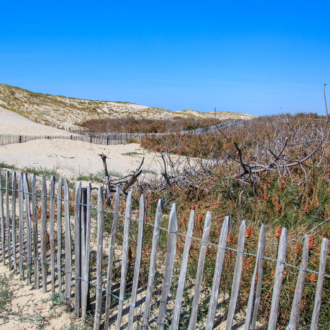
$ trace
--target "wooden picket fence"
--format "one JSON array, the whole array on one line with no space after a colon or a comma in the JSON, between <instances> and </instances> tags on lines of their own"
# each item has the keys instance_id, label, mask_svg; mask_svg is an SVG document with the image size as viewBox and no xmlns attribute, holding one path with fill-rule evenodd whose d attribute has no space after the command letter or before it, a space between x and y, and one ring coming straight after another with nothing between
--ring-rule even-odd
<instances>
[{"instance_id":1,"label":"wooden picket fence","mask_svg":"<svg viewBox=\"0 0 330 330\"><path fill-rule=\"evenodd\" d=\"M159 137L170 133L101 133L103 134L86 133L80 132L79 134L65 135L26 135L4 134L0 134L0 145L12 144L17 143L22 143L34 140L43 139L62 139L86 142L94 144L107 145L115 145L127 142L130 138L134 138L141 139L146 136L151 137ZM219 128L225 128L233 126L241 125L244 121L229 121L211 126L200 128L194 130L184 131L179 132L178 134L204 134L208 132L217 132Z\"/></svg>"},{"instance_id":2,"label":"wooden picket fence","mask_svg":"<svg viewBox=\"0 0 330 330\"><path fill-rule=\"evenodd\" d=\"M3 134L0 134L0 145L3 145L17 143L22 143L35 140L44 139L62 139L78 141L86 142L95 144L108 145L114 145L126 142L129 137L129 134L112 136L101 136L79 135L77 134L67 135L23 135Z\"/></svg>"},{"instance_id":3,"label":"wooden picket fence","mask_svg":"<svg viewBox=\"0 0 330 330\"><path fill-rule=\"evenodd\" d=\"M183 295L191 243L196 238L192 237L195 217L192 209L186 234L179 233L176 208L173 203L169 216L168 229L161 228L162 208L162 200L158 201L154 224L147 223L153 227L153 235L150 259L148 283L142 313L137 306L137 299L144 233L146 229L145 214L145 197L141 195L139 203L139 215L137 220L132 217L132 195L130 191L127 196L125 213L120 210L120 189L116 192L113 211L104 210L103 190L102 186L98 187L97 206L92 206L92 187L90 183L84 189L78 181L75 191L75 200L70 202L68 180L58 179L56 195L55 177L50 178L50 186L48 190L46 176L42 177L41 194L37 192L37 183L35 174L29 182L27 174L19 173L18 183L15 171L10 174L6 171L4 180L0 177L1 244L3 264L7 263L9 270L17 270L22 278L25 276L29 285L33 283L35 290L42 286L43 293L48 291L47 280L50 265L51 292L62 293L64 280L64 292L68 303L74 292L74 308L76 316L85 318L88 308L89 286L94 284L96 291L94 322L94 329L100 329L101 318L105 320L103 328L107 330L112 297L118 299L116 330L121 328L124 304L130 307L127 323L128 330L135 327L137 309L142 317L142 329L147 329L152 322L156 322L158 330L168 327L174 330L179 328ZM227 248L227 240L229 232L230 218L226 217L223 223L217 247L217 254L208 312L203 327L208 330L214 328L221 280L224 271L224 260L226 251L230 250L236 252L236 262L226 323L226 330L232 329L240 286L246 233L246 221L241 222L237 249ZM260 231L258 248L246 311L244 329L256 329L258 311L261 295L263 276L263 268L265 257L266 228L263 224ZM287 236L287 229L283 228L281 234L276 262L276 268L269 320L262 320L269 330L276 329L277 323L284 266L294 266L286 264ZM195 281L193 298L188 329L196 329L198 309L201 292L205 260L211 225L211 212L207 212L202 235ZM307 269L309 236L305 235L303 253L294 295L290 320L287 330L298 329L302 297L306 273L312 271ZM162 287L157 319L151 315L160 231L167 231L167 244ZM310 329L317 329L320 311L324 277L329 277L325 273L328 245L328 240L323 237L321 249L319 269L317 285ZM118 217L124 217L119 297L112 293L115 247L115 239L118 234ZM130 226L133 221L137 221L138 227L134 272L129 301L124 299L127 287L127 267L130 251L129 241ZM104 217L105 212L113 213L108 258L106 288L102 288L102 268ZM175 258L180 258L181 266L172 318L169 325L166 321L166 313L167 303L170 292ZM96 283L90 281L91 229L92 214L96 212L97 219ZM185 236L185 245L182 255L177 255L176 250L178 234ZM74 203L74 233L72 238L70 216L70 203ZM41 197L41 227L39 232L38 219L37 197ZM16 222L16 202L18 198L18 226ZM57 229L57 247L55 243L54 230L55 224ZM47 262L47 244L49 244L50 262ZM62 234L65 239L64 254L62 244ZM41 265L41 283L39 272L39 265ZM57 204L56 221L55 220L55 208ZM74 238L74 259L73 254L73 236Z\"/></svg>"}]
</instances>

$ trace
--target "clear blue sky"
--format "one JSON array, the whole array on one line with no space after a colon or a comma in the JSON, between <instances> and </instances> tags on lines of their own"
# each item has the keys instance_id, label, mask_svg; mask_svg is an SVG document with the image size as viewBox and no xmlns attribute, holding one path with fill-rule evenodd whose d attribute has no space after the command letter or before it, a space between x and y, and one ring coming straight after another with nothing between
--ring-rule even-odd
<instances>
[{"instance_id":1,"label":"clear blue sky","mask_svg":"<svg viewBox=\"0 0 330 330\"><path fill-rule=\"evenodd\" d=\"M2 1L0 12L0 82L39 92L99 100L126 101L173 110L192 109L202 111L222 110L260 115L284 112L294 113L299 111L324 113L323 84L328 81L330 87L330 1L273 1L269 0L257 1L112 1L19 1Z\"/></svg>"}]
</instances>

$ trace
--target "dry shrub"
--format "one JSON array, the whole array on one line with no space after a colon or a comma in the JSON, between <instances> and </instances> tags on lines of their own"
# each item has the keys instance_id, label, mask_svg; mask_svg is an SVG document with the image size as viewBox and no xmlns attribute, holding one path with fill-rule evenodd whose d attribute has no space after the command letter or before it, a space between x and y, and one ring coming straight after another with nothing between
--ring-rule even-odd
<instances>
[{"instance_id":1,"label":"dry shrub","mask_svg":"<svg viewBox=\"0 0 330 330\"><path fill-rule=\"evenodd\" d=\"M215 123L214 119L195 119L179 117L173 118L169 120L167 119L147 119L143 118L125 117L127 118L99 119L94 119L88 120L78 125L85 131L93 133L156 133L179 132L183 130L191 130L203 127L214 125Z\"/></svg>"}]
</instances>

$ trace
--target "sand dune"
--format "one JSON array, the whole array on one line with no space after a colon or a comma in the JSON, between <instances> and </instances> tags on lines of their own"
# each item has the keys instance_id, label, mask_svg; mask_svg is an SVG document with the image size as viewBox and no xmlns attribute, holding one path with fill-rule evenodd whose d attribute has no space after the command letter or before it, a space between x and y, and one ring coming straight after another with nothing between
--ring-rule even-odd
<instances>
[{"instance_id":1,"label":"sand dune","mask_svg":"<svg viewBox=\"0 0 330 330\"><path fill-rule=\"evenodd\" d=\"M72 133L66 131L36 123L14 112L5 109L0 106L0 134L6 134L29 135L71 135Z\"/></svg>"}]
</instances>

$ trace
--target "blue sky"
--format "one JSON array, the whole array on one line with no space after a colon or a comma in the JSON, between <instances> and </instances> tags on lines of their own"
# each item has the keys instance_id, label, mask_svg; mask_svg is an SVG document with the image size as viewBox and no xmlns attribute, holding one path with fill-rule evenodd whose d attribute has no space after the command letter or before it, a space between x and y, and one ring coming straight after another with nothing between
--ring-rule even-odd
<instances>
[{"instance_id":1,"label":"blue sky","mask_svg":"<svg viewBox=\"0 0 330 330\"><path fill-rule=\"evenodd\" d=\"M323 84L330 81L330 26L329 21L330 1L207 1L128 1L114 2L19 1L2 3L0 13L0 82L39 92L99 100L126 101L173 110L192 109L202 111L218 110L249 113L255 115L274 114L299 111L324 113Z\"/></svg>"}]
</instances>

